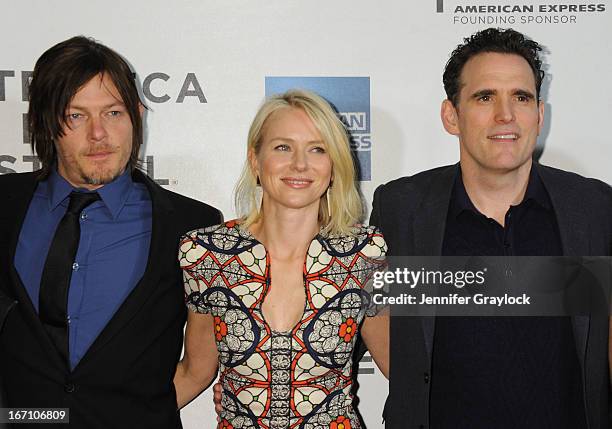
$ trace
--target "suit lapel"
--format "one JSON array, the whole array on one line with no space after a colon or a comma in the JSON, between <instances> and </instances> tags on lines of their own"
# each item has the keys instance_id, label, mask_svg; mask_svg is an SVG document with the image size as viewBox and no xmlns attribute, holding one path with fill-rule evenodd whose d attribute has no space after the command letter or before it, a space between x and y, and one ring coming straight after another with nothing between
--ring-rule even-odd
<instances>
[{"instance_id":1,"label":"suit lapel","mask_svg":"<svg viewBox=\"0 0 612 429\"><path fill-rule=\"evenodd\" d=\"M564 256L575 256L590 255L589 242L589 224L583 220L588 218L580 201L580 195L573 195L571 186L559 180L554 170L534 163L533 167L538 173L550 197L558 224ZM583 380L586 380L585 373L585 367L590 320L590 316L571 316L577 352L583 373Z\"/></svg>"},{"instance_id":2,"label":"suit lapel","mask_svg":"<svg viewBox=\"0 0 612 429\"><path fill-rule=\"evenodd\" d=\"M7 199L7 205L13 208L14 217L11 220L10 231L8 247L8 259L7 263L9 267L10 282L11 291L22 306L27 307L35 313L29 296L19 277L14 265L14 260L19 237L27 211L31 201L37 185L34 175L24 177L24 185L16 189L11 189Z\"/></svg>"},{"instance_id":3,"label":"suit lapel","mask_svg":"<svg viewBox=\"0 0 612 429\"><path fill-rule=\"evenodd\" d=\"M28 173L24 178L22 186L11 189L7 198L8 205L12 206L15 216L12 223L8 247L8 261L10 285L9 293L12 293L22 311L26 321L41 343L46 345L51 352L49 352L50 359L53 359L58 366L62 368L67 368L67 362L62 358L44 330L37 313L16 269L14 263L15 255L19 237L28 208L32 199L38 183L36 173Z\"/></svg>"},{"instance_id":4,"label":"suit lapel","mask_svg":"<svg viewBox=\"0 0 612 429\"><path fill-rule=\"evenodd\" d=\"M413 231L414 237L414 248L410 254L417 256L441 256L446 222L453 185L458 171L458 163L442 170L432 179L430 188L423 198L420 206L415 212ZM435 328L435 316L430 316L422 317L423 333L428 356L431 361Z\"/></svg>"},{"instance_id":5,"label":"suit lapel","mask_svg":"<svg viewBox=\"0 0 612 429\"><path fill-rule=\"evenodd\" d=\"M167 237L168 228L163 225L169 221L172 208L170 201L164 193L162 188L138 170L134 170L133 175L134 181L144 183L150 195L152 204L152 232L147 264L144 275L94 342L74 370L76 371L89 360L91 356L107 344L117 333L121 332L123 328L137 313L154 293L158 286L163 264L159 262L157 256L163 253L164 248L173 242Z\"/></svg>"},{"instance_id":6,"label":"suit lapel","mask_svg":"<svg viewBox=\"0 0 612 429\"><path fill-rule=\"evenodd\" d=\"M414 244L413 255L424 256L437 256L441 255L446 221L452 188L458 171L458 163L440 171L431 181L431 185L423 198L419 207L415 212L414 225L413 231L414 235Z\"/></svg>"},{"instance_id":7,"label":"suit lapel","mask_svg":"<svg viewBox=\"0 0 612 429\"><path fill-rule=\"evenodd\" d=\"M580 202L582 198L580 195L576 195L572 188L571 184L565 183L556 175L554 170L534 163L534 167L538 173L550 197L557 220L560 233L564 256L577 256L590 255L590 230L588 222L583 221L589 217L587 217L582 204Z\"/></svg>"}]
</instances>

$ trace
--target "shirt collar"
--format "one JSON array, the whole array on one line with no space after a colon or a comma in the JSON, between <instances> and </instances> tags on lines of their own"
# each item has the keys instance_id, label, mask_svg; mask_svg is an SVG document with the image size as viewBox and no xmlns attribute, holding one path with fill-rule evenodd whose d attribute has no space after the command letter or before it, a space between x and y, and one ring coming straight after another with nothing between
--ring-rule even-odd
<instances>
[{"instance_id":1,"label":"shirt collar","mask_svg":"<svg viewBox=\"0 0 612 429\"><path fill-rule=\"evenodd\" d=\"M128 199L133 183L130 172L128 167L121 175L111 182L97 189L103 203L108 209L115 220ZM52 168L48 179L49 199L49 210L52 211L66 199L73 190L83 191L83 189L74 187L58 173L56 168Z\"/></svg>"},{"instance_id":2,"label":"shirt collar","mask_svg":"<svg viewBox=\"0 0 612 429\"><path fill-rule=\"evenodd\" d=\"M56 167L52 168L48 177L47 181L49 200L49 210L52 211L56 209L69 195L73 189L72 185L58 173Z\"/></svg>"},{"instance_id":3,"label":"shirt collar","mask_svg":"<svg viewBox=\"0 0 612 429\"><path fill-rule=\"evenodd\" d=\"M532 200L544 208L548 210L552 210L552 204L549 196L540 177L540 176L533 164L530 172L530 176L527 188L524 199L524 201Z\"/></svg>"},{"instance_id":4,"label":"shirt collar","mask_svg":"<svg viewBox=\"0 0 612 429\"><path fill-rule=\"evenodd\" d=\"M541 179L533 164L530 172L529 179L525 195L521 204L528 201L532 201L544 208L548 210L552 210L552 204ZM456 217L462 212L466 210L472 211L476 213L480 213L469 198L462 179L461 168L459 167L451 195L450 214Z\"/></svg>"}]
</instances>

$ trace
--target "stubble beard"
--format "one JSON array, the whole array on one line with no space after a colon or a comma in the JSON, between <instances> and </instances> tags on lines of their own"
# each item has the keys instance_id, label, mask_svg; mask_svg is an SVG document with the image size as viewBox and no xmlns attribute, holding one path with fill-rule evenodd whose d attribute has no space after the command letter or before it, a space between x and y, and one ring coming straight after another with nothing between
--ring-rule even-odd
<instances>
[{"instance_id":1,"label":"stubble beard","mask_svg":"<svg viewBox=\"0 0 612 429\"><path fill-rule=\"evenodd\" d=\"M112 170L108 168L101 167L95 171L88 174L84 171L81 171L80 174L82 180L85 184L93 186L100 186L105 185L112 182L120 176L125 171L128 166L124 166L122 169Z\"/></svg>"}]
</instances>

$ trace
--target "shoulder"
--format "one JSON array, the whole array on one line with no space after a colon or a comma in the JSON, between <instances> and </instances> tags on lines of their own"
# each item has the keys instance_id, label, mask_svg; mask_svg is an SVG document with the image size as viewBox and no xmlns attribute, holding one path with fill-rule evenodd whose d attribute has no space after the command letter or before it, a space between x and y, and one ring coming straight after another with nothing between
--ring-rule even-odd
<instances>
[{"instance_id":1,"label":"shoulder","mask_svg":"<svg viewBox=\"0 0 612 429\"><path fill-rule=\"evenodd\" d=\"M154 183L155 188L149 188L154 214L163 220L164 224L175 231L177 236L198 227L206 227L218 224L223 221L221 211L210 205L165 189Z\"/></svg>"},{"instance_id":2,"label":"shoulder","mask_svg":"<svg viewBox=\"0 0 612 429\"><path fill-rule=\"evenodd\" d=\"M162 213L166 213L171 216L171 220L175 225L179 226L182 232L192 229L199 225L206 226L217 224L222 221L222 216L220 211L212 206L169 190L164 188L151 179L149 176L139 169L134 169L132 173L132 177L135 183L145 185L152 202L154 211L158 210Z\"/></svg>"},{"instance_id":3,"label":"shoulder","mask_svg":"<svg viewBox=\"0 0 612 429\"><path fill-rule=\"evenodd\" d=\"M414 175L402 177L391 181L385 184L378 186L374 193L373 207L376 209L389 208L401 206L405 211L418 206L425 196L432 192L432 185L438 189L447 182L451 187L458 170L457 164L440 167L420 172Z\"/></svg>"},{"instance_id":4,"label":"shoulder","mask_svg":"<svg viewBox=\"0 0 612 429\"><path fill-rule=\"evenodd\" d=\"M374 193L370 223L380 226L385 232L396 231L403 224L410 224L413 217L420 213L428 216L431 205L437 206L443 205L445 200L449 197L458 172L458 164L454 164L436 168L418 173L414 175L400 178L379 186ZM429 205L425 204L429 200Z\"/></svg>"},{"instance_id":5,"label":"shoulder","mask_svg":"<svg viewBox=\"0 0 612 429\"><path fill-rule=\"evenodd\" d=\"M387 246L383 236L379 228L372 225L354 225L350 234L344 235L332 235L321 238L330 254L340 256L348 256L360 253L367 257L376 258L384 257L387 251Z\"/></svg>"},{"instance_id":6,"label":"shoulder","mask_svg":"<svg viewBox=\"0 0 612 429\"><path fill-rule=\"evenodd\" d=\"M378 227L373 225L360 227L364 230L363 232L364 236L367 241L365 245L362 250L362 252L365 256L376 259L385 258L387 251L387 246L386 242L382 233Z\"/></svg>"},{"instance_id":7,"label":"shoulder","mask_svg":"<svg viewBox=\"0 0 612 429\"><path fill-rule=\"evenodd\" d=\"M12 173L4 174L0 175L0 187L6 189L36 184L39 172L28 172L24 173Z\"/></svg>"},{"instance_id":8,"label":"shoulder","mask_svg":"<svg viewBox=\"0 0 612 429\"><path fill-rule=\"evenodd\" d=\"M454 172L457 168L457 164L453 165L447 165L420 172L410 176L404 176L381 185L375 190L380 194L390 195L407 193L405 191L418 192L422 192L428 189L433 180L440 176Z\"/></svg>"},{"instance_id":9,"label":"shoulder","mask_svg":"<svg viewBox=\"0 0 612 429\"><path fill-rule=\"evenodd\" d=\"M233 220L211 226L199 228L189 231L181 237L180 244L181 252L191 251L201 255L206 252L211 252L230 255L241 253L255 246L257 243L250 235L241 229L235 220Z\"/></svg>"},{"instance_id":10,"label":"shoulder","mask_svg":"<svg viewBox=\"0 0 612 429\"><path fill-rule=\"evenodd\" d=\"M231 220L229 221L209 226L197 228L190 231L185 234L184 237L188 237L195 240L205 237L208 239L219 239L235 237L237 238L244 235L238 226L235 220Z\"/></svg>"},{"instance_id":11,"label":"shoulder","mask_svg":"<svg viewBox=\"0 0 612 429\"><path fill-rule=\"evenodd\" d=\"M537 165L538 171L546 186L561 186L568 190L574 190L586 191L590 193L594 192L600 196L612 197L612 187L608 184L598 179L586 177L573 172L567 171L552 167L539 164Z\"/></svg>"},{"instance_id":12,"label":"shoulder","mask_svg":"<svg viewBox=\"0 0 612 429\"><path fill-rule=\"evenodd\" d=\"M589 210L602 211L612 217L612 188L609 184L597 179L585 177L575 173L537 164L538 172L544 184L552 199L562 199L573 201Z\"/></svg>"},{"instance_id":13,"label":"shoulder","mask_svg":"<svg viewBox=\"0 0 612 429\"><path fill-rule=\"evenodd\" d=\"M174 211L179 211L182 213L197 213L201 218L208 219L215 223L219 223L222 219L221 212L216 208L208 204L162 188L162 190L171 202L173 207Z\"/></svg>"}]
</instances>

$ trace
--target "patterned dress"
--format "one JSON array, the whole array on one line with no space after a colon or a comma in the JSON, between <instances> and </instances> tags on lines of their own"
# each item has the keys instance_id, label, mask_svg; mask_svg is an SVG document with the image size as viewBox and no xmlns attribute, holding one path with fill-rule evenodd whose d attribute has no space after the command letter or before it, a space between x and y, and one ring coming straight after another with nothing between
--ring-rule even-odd
<instances>
[{"instance_id":1,"label":"patterned dress","mask_svg":"<svg viewBox=\"0 0 612 429\"><path fill-rule=\"evenodd\" d=\"M210 313L214 318L216 342L220 361L220 381L223 387L221 421L218 428L307 428L355 429L361 426L352 406L352 354L357 332L365 316L375 315L380 309L372 303L371 277L374 271L383 267L386 247L383 237L374 227L355 227L355 236L327 237L318 234L309 245L303 268L304 285L306 298L304 312L299 322L288 332L273 331L265 320L262 311L262 304L270 288L270 258L264 246L233 220L221 225L192 231L181 238L179 257L183 271L187 305L190 310L200 313Z\"/></svg>"}]
</instances>

